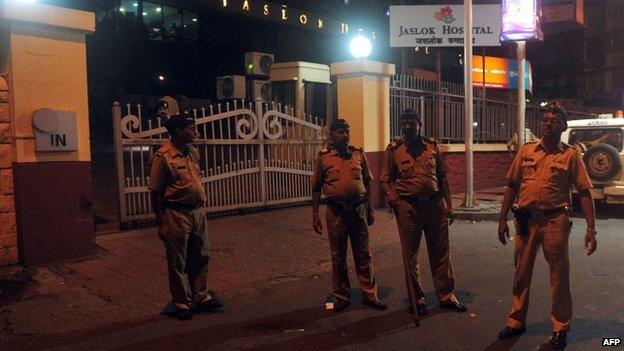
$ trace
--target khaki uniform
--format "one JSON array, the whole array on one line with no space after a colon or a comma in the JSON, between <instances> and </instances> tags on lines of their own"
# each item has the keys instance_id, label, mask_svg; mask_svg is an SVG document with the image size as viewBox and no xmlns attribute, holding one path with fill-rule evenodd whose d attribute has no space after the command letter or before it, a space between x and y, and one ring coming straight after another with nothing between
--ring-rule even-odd
<instances>
[{"instance_id":1,"label":"khaki uniform","mask_svg":"<svg viewBox=\"0 0 624 351\"><path fill-rule=\"evenodd\" d=\"M456 300L454 293L455 282L452 265L449 256L449 238L448 223L443 213L443 197L440 190L440 180L446 176L448 167L437 144L434 140L425 138L422 146L413 151L409 150L402 139L397 139L388 145L383 160L380 178L380 182L389 183L400 198L396 210L396 218L404 256L406 279L410 300L419 303L425 303L425 294L422 286L419 265L417 260L422 233L424 231L435 290L440 302L451 302Z\"/></svg>"},{"instance_id":2,"label":"khaki uniform","mask_svg":"<svg viewBox=\"0 0 624 351\"><path fill-rule=\"evenodd\" d=\"M167 236L163 239L167 258L170 291L174 305L179 310L188 309L194 298L198 306L212 300L207 287L207 266L209 258L209 251L207 235L207 230L204 206L206 198L201 181L198 162L199 158L197 150L189 144L186 154L182 153L169 141L159 149L154 156L149 181L149 189L162 194L164 201L164 213L159 230Z\"/></svg>"},{"instance_id":3,"label":"khaki uniform","mask_svg":"<svg viewBox=\"0 0 624 351\"><path fill-rule=\"evenodd\" d=\"M515 235L515 270L513 293L513 306L508 318L507 325L513 328L525 327L529 303L530 286L535 258L540 244L550 268L551 294L552 299L551 320L554 332L569 330L572 314L572 303L570 290L568 242L572 224L567 209L571 205L570 194L572 184L579 191L588 189L592 186L580 154L574 148L562 143L552 150L547 150L540 140L526 144L520 149L513 162L506 177L510 181L519 183L518 207L531 210L531 217L528 222L529 231L527 236Z\"/></svg>"},{"instance_id":4,"label":"khaki uniform","mask_svg":"<svg viewBox=\"0 0 624 351\"><path fill-rule=\"evenodd\" d=\"M351 158L344 158L332 147L322 149L318 155L312 181L313 191L319 193L322 189L327 199L326 220L332 259L333 287L333 292L336 298L346 300L350 299L351 292L346 261L347 243L350 238L357 275L364 298L372 300L377 299L377 285L374 278L372 259L369 248L369 235L367 226L368 212L366 205L367 194L365 185L373 178L371 173L363 150L350 146Z\"/></svg>"}]
</instances>

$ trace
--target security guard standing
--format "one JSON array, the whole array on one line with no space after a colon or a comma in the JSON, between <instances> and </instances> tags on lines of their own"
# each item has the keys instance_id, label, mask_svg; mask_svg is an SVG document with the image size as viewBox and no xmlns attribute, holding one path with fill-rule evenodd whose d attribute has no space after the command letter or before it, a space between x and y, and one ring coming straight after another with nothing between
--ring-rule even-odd
<instances>
[{"instance_id":1,"label":"security guard standing","mask_svg":"<svg viewBox=\"0 0 624 351\"><path fill-rule=\"evenodd\" d=\"M458 301L454 292L455 279L449 256L449 234L448 227L453 221L452 205L447 177L447 166L435 140L423 137L421 133L422 124L419 113L411 109L406 109L400 117L401 130L403 137L391 142L386 149L383 160L380 179L382 188L386 195L389 204L395 211L403 251L407 286L411 312L416 311L418 315L427 315L428 311L425 302L425 294L421 283L419 267L417 259L422 233L424 231L434 283L440 307L463 313L468 309Z\"/></svg>"},{"instance_id":2,"label":"security guard standing","mask_svg":"<svg viewBox=\"0 0 624 351\"><path fill-rule=\"evenodd\" d=\"M499 240L505 245L509 236L509 229L507 223L507 215L510 209L514 212L516 218L515 255L515 270L512 309L507 319L507 326L498 334L501 339L516 337L526 331L526 316L528 311L530 287L535 258L540 244L550 268L551 292L552 301L551 318L553 333L550 343L553 348L561 349L566 347L566 334L569 329L572 316L572 303L570 289L569 266L569 238L572 225L569 215L571 186L575 187L579 195L582 209L587 225L585 244L588 256L596 250L595 210L593 201L589 190L592 186L581 156L575 148L561 142L561 133L567 129L567 112L557 105L550 105L544 114L541 123L543 138L523 145L517 154L506 176L509 182L502 205L498 230ZM512 205L517 196L517 207L512 210Z\"/></svg>"},{"instance_id":3,"label":"security guard standing","mask_svg":"<svg viewBox=\"0 0 624 351\"><path fill-rule=\"evenodd\" d=\"M349 124L343 119L337 119L331 126L331 146L321 149L318 155L312 181L313 193L313 228L318 234L322 233L322 223L319 216L319 203L323 189L327 200L326 220L332 259L333 290L336 300L333 310L339 312L348 307L351 290L348 275L346 256L348 241L350 239L356 270L363 296L363 303L379 310L384 310L388 307L377 298L377 285L374 277L372 259L369 248L369 235L367 226L373 224L374 218L369 195L369 184L372 176L363 150L349 145Z\"/></svg>"},{"instance_id":4,"label":"security guard standing","mask_svg":"<svg viewBox=\"0 0 624 351\"><path fill-rule=\"evenodd\" d=\"M204 206L206 199L201 181L198 162L199 158L198 151L190 144L197 136L194 119L176 114L168 119L165 126L170 135L171 139L156 152L152 165L149 182L153 206L159 226L158 232L166 251L170 291L178 319L187 320L192 318L191 304L193 299L198 310L211 311L223 306L222 302L212 296L207 287L207 267L209 255L206 220Z\"/></svg>"}]
</instances>

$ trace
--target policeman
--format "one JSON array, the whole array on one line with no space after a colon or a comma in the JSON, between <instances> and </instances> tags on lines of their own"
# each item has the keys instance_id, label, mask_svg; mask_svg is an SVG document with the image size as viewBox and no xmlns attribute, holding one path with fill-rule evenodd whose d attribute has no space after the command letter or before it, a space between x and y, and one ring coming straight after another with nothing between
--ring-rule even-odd
<instances>
[{"instance_id":1,"label":"policeman","mask_svg":"<svg viewBox=\"0 0 624 351\"><path fill-rule=\"evenodd\" d=\"M575 187L579 195L582 209L587 225L585 240L588 255L596 251L595 209L589 190L592 185L587 173L581 156L575 148L561 142L561 133L567 129L567 112L557 105L550 105L544 114L541 123L543 138L523 145L517 154L506 176L509 182L502 205L498 230L499 240L505 245L509 235L507 215L517 197L516 224L517 233L515 237L515 270L512 309L507 319L507 326L498 334L501 339L511 338L526 332L526 317L528 309L530 285L535 258L540 244L550 268L551 292L552 300L551 319L553 334L550 343L553 348L561 349L566 346L566 333L569 329L572 316L572 303L570 289L568 244L572 223L569 215L571 184Z\"/></svg>"},{"instance_id":2,"label":"policeman","mask_svg":"<svg viewBox=\"0 0 624 351\"><path fill-rule=\"evenodd\" d=\"M406 274L406 283L411 304L410 311L416 310L418 315L428 315L424 291L421 283L419 265L417 259L422 233L424 231L434 283L440 307L463 313L468 309L458 301L454 292L455 281L452 267L449 257L449 235L448 226L453 222L453 213L448 182L446 176L448 167L435 140L423 137L421 133L422 125L420 115L412 109L406 109L400 117L401 130L403 137L392 141L387 147L383 160L380 179L382 188L386 195L389 204L395 211L403 251Z\"/></svg>"},{"instance_id":3,"label":"policeman","mask_svg":"<svg viewBox=\"0 0 624 351\"><path fill-rule=\"evenodd\" d=\"M170 135L171 139L156 152L150 173L149 186L152 196L152 202L159 228L158 233L165 246L167 260L170 292L172 296L172 302L176 309L175 314L180 320L187 320L192 318L191 304L193 299L198 310L211 311L223 306L222 302L210 295L207 286L207 268L209 253L204 205L206 199L201 181L198 162L199 158L198 151L190 144L197 135L194 120L180 115L175 115L168 119L165 126Z\"/></svg>"},{"instance_id":4,"label":"policeman","mask_svg":"<svg viewBox=\"0 0 624 351\"><path fill-rule=\"evenodd\" d=\"M326 220L332 259L333 290L336 300L334 311L341 311L348 307L351 293L346 260L347 245L350 240L358 278L363 296L363 303L379 310L384 310L388 307L377 298L377 285L374 277L372 259L369 248L369 235L367 226L374 223L373 209L370 203L369 188L372 176L363 150L349 145L349 124L343 119L337 119L331 126L331 146L321 149L318 155L312 181L313 193L313 228L318 234L322 233L322 223L319 216L319 203L322 189L327 199Z\"/></svg>"}]
</instances>

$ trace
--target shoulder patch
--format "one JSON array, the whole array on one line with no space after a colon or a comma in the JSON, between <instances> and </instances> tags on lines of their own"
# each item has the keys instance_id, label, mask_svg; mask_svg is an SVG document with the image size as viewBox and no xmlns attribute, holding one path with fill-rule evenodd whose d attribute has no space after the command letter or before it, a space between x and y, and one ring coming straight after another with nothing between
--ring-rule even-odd
<instances>
[{"instance_id":1,"label":"shoulder patch","mask_svg":"<svg viewBox=\"0 0 624 351\"><path fill-rule=\"evenodd\" d=\"M189 152L193 154L193 156L197 159L195 160L199 160L199 152L197 148L189 144L188 146L189 150Z\"/></svg>"},{"instance_id":2,"label":"shoulder patch","mask_svg":"<svg viewBox=\"0 0 624 351\"><path fill-rule=\"evenodd\" d=\"M391 141L388 145L386 149L387 150L393 150L397 148L401 145L402 145L404 141L403 138L399 137Z\"/></svg>"}]
</instances>

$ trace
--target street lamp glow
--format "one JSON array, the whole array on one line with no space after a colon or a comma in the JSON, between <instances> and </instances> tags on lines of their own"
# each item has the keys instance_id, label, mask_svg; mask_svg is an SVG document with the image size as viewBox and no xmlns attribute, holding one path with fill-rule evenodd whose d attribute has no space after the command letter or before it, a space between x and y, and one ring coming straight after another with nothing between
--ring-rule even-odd
<instances>
[{"instance_id":1,"label":"street lamp glow","mask_svg":"<svg viewBox=\"0 0 624 351\"><path fill-rule=\"evenodd\" d=\"M363 36L358 34L355 38L352 39L350 43L349 48L351 55L357 59L365 58L369 56L372 50L372 46L371 41L367 38Z\"/></svg>"}]
</instances>

